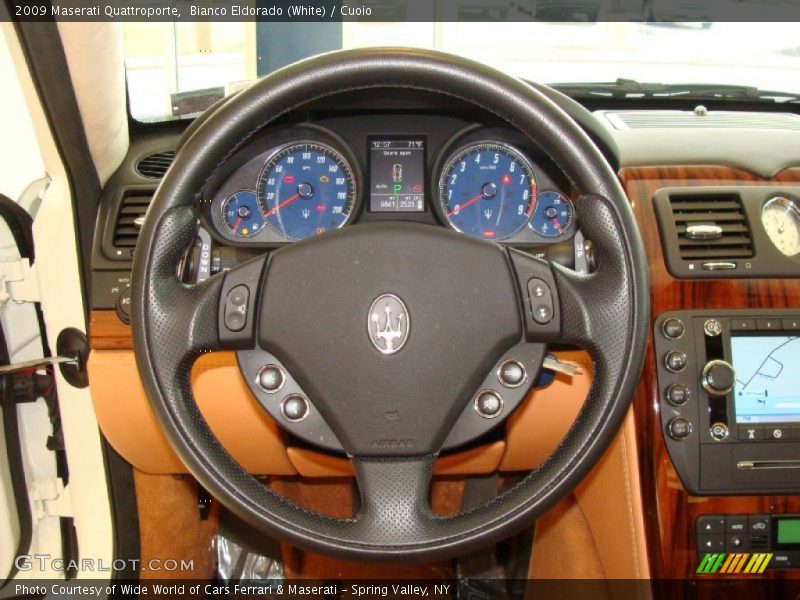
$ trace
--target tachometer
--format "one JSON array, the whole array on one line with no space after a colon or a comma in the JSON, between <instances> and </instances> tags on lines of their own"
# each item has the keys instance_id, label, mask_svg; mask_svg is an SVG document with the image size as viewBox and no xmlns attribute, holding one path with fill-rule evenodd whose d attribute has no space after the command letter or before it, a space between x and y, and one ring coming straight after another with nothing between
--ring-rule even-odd
<instances>
[{"instance_id":1,"label":"tachometer","mask_svg":"<svg viewBox=\"0 0 800 600\"><path fill-rule=\"evenodd\" d=\"M258 177L257 194L263 216L267 223L283 236L297 241L341 227L350 219L356 199L356 185L352 168L343 156L331 146L318 142L299 142L279 148L267 161Z\"/></svg>"},{"instance_id":2,"label":"tachometer","mask_svg":"<svg viewBox=\"0 0 800 600\"><path fill-rule=\"evenodd\" d=\"M455 153L444 165L439 182L440 201L444 215L454 229L482 239L501 240L512 236L525 226L536 208L537 185L530 162L515 148L499 142L478 142L467 146Z\"/></svg>"},{"instance_id":3,"label":"tachometer","mask_svg":"<svg viewBox=\"0 0 800 600\"><path fill-rule=\"evenodd\" d=\"M571 225L574 215L574 210L571 200L559 191L545 190L539 193L537 206L534 214L528 225L542 237L558 237L564 234Z\"/></svg>"},{"instance_id":4,"label":"tachometer","mask_svg":"<svg viewBox=\"0 0 800 600\"><path fill-rule=\"evenodd\" d=\"M264 222L255 192L248 190L241 190L228 197L222 204L222 213L223 221L231 233L237 237L251 237L257 234L264 226Z\"/></svg>"},{"instance_id":5,"label":"tachometer","mask_svg":"<svg viewBox=\"0 0 800 600\"><path fill-rule=\"evenodd\" d=\"M785 197L774 197L767 201L762 210L761 219L769 238L778 250L787 256L793 256L800 253L800 210L795 202Z\"/></svg>"}]
</instances>

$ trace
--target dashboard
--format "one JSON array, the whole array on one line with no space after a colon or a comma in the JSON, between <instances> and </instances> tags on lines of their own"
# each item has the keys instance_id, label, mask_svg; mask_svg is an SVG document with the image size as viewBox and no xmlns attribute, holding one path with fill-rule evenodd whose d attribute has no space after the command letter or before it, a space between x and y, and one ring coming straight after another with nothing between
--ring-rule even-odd
<instances>
[{"instance_id":1,"label":"dashboard","mask_svg":"<svg viewBox=\"0 0 800 600\"><path fill-rule=\"evenodd\" d=\"M339 116L269 130L233 154L199 197L203 225L217 243L236 247L268 249L355 224L391 219L414 221L451 228L465 235L522 247L543 246L570 241L575 236L574 189L545 154L513 129L486 125L439 114L392 114Z\"/></svg>"},{"instance_id":2,"label":"dashboard","mask_svg":"<svg viewBox=\"0 0 800 600\"><path fill-rule=\"evenodd\" d=\"M648 128L618 127L601 111L588 115L616 144L619 178L634 210L649 261L653 327L644 374L634 405L644 506L660 508L645 515L653 574L663 578L696 578L704 551L770 551L776 557L766 576L800 566L800 541L781 545L781 528L787 518L800 523L799 474L800 436L796 376L786 366L796 360L800 270L800 133L764 125L752 128L712 128L711 117L680 113L688 125L676 128L674 111L644 111L651 123ZM516 247L536 255L566 255L565 264L575 267L586 246L574 215L578 192L542 149L507 125L434 99L380 97L291 115L235 150L198 193L199 232L192 262L212 273L293 242L336 229L384 220L415 221ZM120 306L130 279L130 262L137 232L124 212L147 204L159 181L139 176L136 166L144 157L177 148L181 130L141 136L115 178L106 186L93 252L92 309L97 313ZM769 535L752 531L742 540L731 527L736 523L768 523ZM128 331L124 332L108 348L130 347ZM759 385L744 389L755 372ZM742 122L750 124L753 114L742 114Z\"/></svg>"}]
</instances>

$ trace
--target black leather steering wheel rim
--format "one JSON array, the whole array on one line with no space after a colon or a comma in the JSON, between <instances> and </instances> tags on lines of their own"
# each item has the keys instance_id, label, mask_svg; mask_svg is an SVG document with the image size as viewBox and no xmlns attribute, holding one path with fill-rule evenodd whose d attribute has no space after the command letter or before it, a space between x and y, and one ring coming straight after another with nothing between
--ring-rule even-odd
<instances>
[{"instance_id":1,"label":"black leather steering wheel rim","mask_svg":"<svg viewBox=\"0 0 800 600\"><path fill-rule=\"evenodd\" d=\"M616 177L593 143L562 110L527 84L471 61L431 51L387 48L338 52L316 57L279 70L222 105L187 141L156 193L138 242L133 275L133 336L139 372L159 423L179 457L202 485L240 517L257 528L300 547L357 560L432 560L498 541L530 523L577 485L606 450L623 420L638 383L644 358L649 314L649 295L644 254L632 212ZM561 340L588 349L596 371L589 395L572 428L549 459L515 486L481 507L449 518L421 514L435 455L414 460L380 458L355 464L360 487L370 487L366 502L359 519L335 519L314 513L281 498L249 474L225 451L208 427L193 399L190 384L191 364L200 353L221 349L216 326L223 279L216 277L191 287L177 281L174 264L193 238L196 225L194 198L218 167L245 142L278 117L313 100L344 92L376 88L405 88L427 90L468 101L507 121L541 146L585 195L578 203L578 219L585 234L597 246L598 270L587 277L553 265L553 273L562 305Z\"/></svg>"}]
</instances>

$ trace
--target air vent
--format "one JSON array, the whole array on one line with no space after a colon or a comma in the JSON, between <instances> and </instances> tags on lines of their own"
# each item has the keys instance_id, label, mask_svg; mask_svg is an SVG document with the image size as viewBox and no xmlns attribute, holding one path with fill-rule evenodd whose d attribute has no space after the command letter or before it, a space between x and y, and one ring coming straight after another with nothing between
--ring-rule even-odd
<instances>
[{"instance_id":1,"label":"air vent","mask_svg":"<svg viewBox=\"0 0 800 600\"><path fill-rule=\"evenodd\" d=\"M606 119L617 129L771 129L800 131L800 116L789 113L762 113L722 111L610 111L605 113Z\"/></svg>"},{"instance_id":2,"label":"air vent","mask_svg":"<svg viewBox=\"0 0 800 600\"><path fill-rule=\"evenodd\" d=\"M136 165L136 171L144 177L152 179L161 179L164 175L174 159L175 153L173 150L148 155L138 161Z\"/></svg>"},{"instance_id":3,"label":"air vent","mask_svg":"<svg viewBox=\"0 0 800 600\"><path fill-rule=\"evenodd\" d=\"M669 204L674 220L678 241L679 257L684 260L731 259L748 258L753 256L753 247L751 233L743 209L741 197L737 194L670 194Z\"/></svg>"},{"instance_id":4,"label":"air vent","mask_svg":"<svg viewBox=\"0 0 800 600\"><path fill-rule=\"evenodd\" d=\"M116 258L130 259L137 242L141 228L141 222L145 215L152 199L153 191L132 191L125 194L122 199L115 223L112 244L114 248L114 254Z\"/></svg>"}]
</instances>

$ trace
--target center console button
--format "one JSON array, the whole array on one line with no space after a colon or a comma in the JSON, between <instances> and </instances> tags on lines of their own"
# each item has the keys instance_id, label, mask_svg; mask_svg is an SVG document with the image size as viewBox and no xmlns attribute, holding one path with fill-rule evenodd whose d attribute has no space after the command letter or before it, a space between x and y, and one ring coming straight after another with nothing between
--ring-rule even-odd
<instances>
[{"instance_id":1,"label":"center console button","mask_svg":"<svg viewBox=\"0 0 800 600\"><path fill-rule=\"evenodd\" d=\"M770 519L768 515L749 515L749 529L750 533L765 535L769 533Z\"/></svg>"},{"instance_id":2,"label":"center console button","mask_svg":"<svg viewBox=\"0 0 800 600\"><path fill-rule=\"evenodd\" d=\"M797 553L789 552L778 552L773 554L772 559L769 564L768 569L783 569L798 566Z\"/></svg>"},{"instance_id":3,"label":"center console button","mask_svg":"<svg viewBox=\"0 0 800 600\"><path fill-rule=\"evenodd\" d=\"M782 329L791 331L800 330L800 318L786 318L782 320Z\"/></svg>"},{"instance_id":4,"label":"center console button","mask_svg":"<svg viewBox=\"0 0 800 600\"><path fill-rule=\"evenodd\" d=\"M704 324L704 331L707 336L711 337L715 337L719 336L722 332L722 326L720 322L716 319L707 319Z\"/></svg>"},{"instance_id":5,"label":"center console button","mask_svg":"<svg viewBox=\"0 0 800 600\"><path fill-rule=\"evenodd\" d=\"M726 535L697 535L697 549L699 553L716 552L726 551L725 550Z\"/></svg>"},{"instance_id":6,"label":"center console button","mask_svg":"<svg viewBox=\"0 0 800 600\"><path fill-rule=\"evenodd\" d=\"M741 441L757 441L764 440L764 431L762 427L756 426L744 425L738 427L738 439Z\"/></svg>"},{"instance_id":7,"label":"center console button","mask_svg":"<svg viewBox=\"0 0 800 600\"><path fill-rule=\"evenodd\" d=\"M669 386L666 393L667 401L674 406L681 406L688 401L690 393L688 389L685 385L678 383L674 383Z\"/></svg>"},{"instance_id":8,"label":"center console button","mask_svg":"<svg viewBox=\"0 0 800 600\"><path fill-rule=\"evenodd\" d=\"M748 528L748 519L746 515L728 515L726 519L726 529L728 533L732 533L743 534L747 532Z\"/></svg>"},{"instance_id":9,"label":"center console button","mask_svg":"<svg viewBox=\"0 0 800 600\"><path fill-rule=\"evenodd\" d=\"M767 427L765 435L765 440L776 441L788 441L791 437L790 428L781 426L774 426L772 427Z\"/></svg>"},{"instance_id":10,"label":"center console button","mask_svg":"<svg viewBox=\"0 0 800 600\"><path fill-rule=\"evenodd\" d=\"M686 367L687 361L687 357L683 352L677 351L669 351L664 358L666 369L672 372L680 372Z\"/></svg>"},{"instance_id":11,"label":"center console button","mask_svg":"<svg viewBox=\"0 0 800 600\"><path fill-rule=\"evenodd\" d=\"M756 324L755 319L749 318L732 318L730 322L730 327L731 331L752 331L756 329Z\"/></svg>"},{"instance_id":12,"label":"center console button","mask_svg":"<svg viewBox=\"0 0 800 600\"><path fill-rule=\"evenodd\" d=\"M713 424L710 428L710 434L713 439L717 441L721 441L728 437L728 426L724 423L718 422Z\"/></svg>"},{"instance_id":13,"label":"center console button","mask_svg":"<svg viewBox=\"0 0 800 600\"><path fill-rule=\"evenodd\" d=\"M682 417L677 417L668 422L667 429L668 436L677 441L681 441L687 438L691 434L692 426L688 420Z\"/></svg>"},{"instance_id":14,"label":"center console button","mask_svg":"<svg viewBox=\"0 0 800 600\"><path fill-rule=\"evenodd\" d=\"M759 330L766 331L777 330L781 330L781 320L777 318L758 318L756 321L758 331Z\"/></svg>"},{"instance_id":15,"label":"center console button","mask_svg":"<svg viewBox=\"0 0 800 600\"><path fill-rule=\"evenodd\" d=\"M703 515L696 518L696 532L699 534L725 534L726 520L725 516L719 515Z\"/></svg>"},{"instance_id":16,"label":"center console button","mask_svg":"<svg viewBox=\"0 0 800 600\"><path fill-rule=\"evenodd\" d=\"M739 552L745 550L747 546L746 538L744 534L728 534L726 537L726 552Z\"/></svg>"},{"instance_id":17,"label":"center console button","mask_svg":"<svg viewBox=\"0 0 800 600\"><path fill-rule=\"evenodd\" d=\"M667 338L674 339L678 339L683 336L685 329L684 323L679 319L671 318L664 321L662 327L662 331Z\"/></svg>"}]
</instances>

